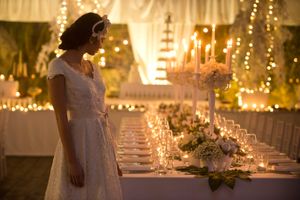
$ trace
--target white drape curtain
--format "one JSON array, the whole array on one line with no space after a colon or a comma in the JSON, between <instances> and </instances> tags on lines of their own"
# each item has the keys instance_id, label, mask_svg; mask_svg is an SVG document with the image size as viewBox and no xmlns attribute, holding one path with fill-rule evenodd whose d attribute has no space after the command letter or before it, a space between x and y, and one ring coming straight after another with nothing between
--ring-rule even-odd
<instances>
[{"instance_id":1,"label":"white drape curtain","mask_svg":"<svg viewBox=\"0 0 300 200\"><path fill-rule=\"evenodd\" d=\"M157 5L163 5L164 9L169 9L176 12L173 13L175 17L176 22L182 22L187 19L181 17L183 9L188 8L189 10L189 21L198 24L210 24L214 22L217 24L232 24L239 9L239 0L99 0L103 8L102 13L108 13L112 22L114 23L141 22L153 21L160 9L154 11L153 8L157 8ZM7 21L42 22L52 21L58 14L61 0L0 0L0 20ZM288 17L284 20L283 24L288 25L300 25L300 1L298 0L286 0ZM68 4L76 4L76 0L66 0ZM93 0L82 0L83 3L89 2L93 5ZM186 5L191 5L187 7ZM133 13L133 8L135 8Z\"/></svg>"},{"instance_id":2,"label":"white drape curtain","mask_svg":"<svg viewBox=\"0 0 300 200\"><path fill-rule=\"evenodd\" d=\"M155 74L157 65L156 65L160 47L161 44L160 41L163 37L163 31L165 27L164 21L166 16L166 12L177 13L181 13L180 19L182 22L173 24L174 42L179 44L182 38L189 38L194 28L195 24L191 22L190 17L187 13L189 9L190 1L188 1L183 4L181 3L185 1L177 1L182 6L180 10L175 10L170 3L172 1L163 1L152 0L148 1L131 1L131 4L127 4L127 9L132 11L132 15L128 18L126 20L128 24L129 33L132 44L135 59L139 66L139 70L143 83L146 84L155 83L156 74ZM180 59L183 53L180 48L178 54ZM175 21L177 19L172 19Z\"/></svg>"},{"instance_id":3,"label":"white drape curtain","mask_svg":"<svg viewBox=\"0 0 300 200\"><path fill-rule=\"evenodd\" d=\"M0 0L0 20L9 21L32 22L47 22L52 20L59 10L60 2L60 0Z\"/></svg>"},{"instance_id":4,"label":"white drape curtain","mask_svg":"<svg viewBox=\"0 0 300 200\"><path fill-rule=\"evenodd\" d=\"M165 15L167 11L172 12L174 32L174 39L176 43L180 44L182 38L189 38L193 31L195 24L232 24L239 9L239 0L100 0L101 5L100 14L108 14L112 23L124 23L128 24L129 32L135 59L139 65L139 71L144 83L153 83L155 77L154 73L156 69L155 63L158 56L160 41L163 35ZM52 21L58 14L61 0L0 0L0 20L13 21ZM300 24L299 12L295 12L300 6L299 0L287 0L287 8L293 16L286 20L289 24ZM179 48L178 59L181 60L183 53L183 48ZM89 3L93 6L93 0L82 0L82 4ZM67 0L67 4L71 4L76 5L75 0Z\"/></svg>"}]
</instances>

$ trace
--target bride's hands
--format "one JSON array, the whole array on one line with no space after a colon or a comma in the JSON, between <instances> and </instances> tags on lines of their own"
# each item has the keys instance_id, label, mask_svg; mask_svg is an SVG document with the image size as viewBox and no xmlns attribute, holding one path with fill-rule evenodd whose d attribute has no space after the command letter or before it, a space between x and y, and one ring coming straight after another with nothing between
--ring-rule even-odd
<instances>
[{"instance_id":1,"label":"bride's hands","mask_svg":"<svg viewBox=\"0 0 300 200\"><path fill-rule=\"evenodd\" d=\"M69 163L69 174L70 180L73 185L77 187L83 187L84 185L84 172L82 168L82 167L79 162L75 162L77 163Z\"/></svg>"}]
</instances>

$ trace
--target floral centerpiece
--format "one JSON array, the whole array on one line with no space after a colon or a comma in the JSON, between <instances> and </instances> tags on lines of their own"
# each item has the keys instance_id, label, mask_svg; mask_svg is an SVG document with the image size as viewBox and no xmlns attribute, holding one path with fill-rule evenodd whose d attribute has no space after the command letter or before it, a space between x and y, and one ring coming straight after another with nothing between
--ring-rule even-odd
<instances>
[{"instance_id":1,"label":"floral centerpiece","mask_svg":"<svg viewBox=\"0 0 300 200\"><path fill-rule=\"evenodd\" d=\"M211 171L225 171L229 169L233 160L234 156L245 156L244 152L241 151L240 146L237 141L233 138L229 138L221 135L219 129L215 127L214 135L211 135L209 129L209 123L205 123L203 124L199 123L193 127L195 128L190 129L191 131L186 134L184 134L183 138L179 142L179 147L182 151L190 153L195 159L199 159L205 162L210 172Z\"/></svg>"},{"instance_id":2,"label":"floral centerpiece","mask_svg":"<svg viewBox=\"0 0 300 200\"><path fill-rule=\"evenodd\" d=\"M161 104L159 107L159 112L165 114L168 120L170 128L173 132L175 136L181 135L181 139L179 141L178 146L180 150L189 154L194 158L205 162L209 169L209 171L224 171L229 169L233 160L234 156L244 156L245 154L240 148L240 146L234 138L229 138L221 135L221 131L218 127L214 126L214 134L210 134L210 125L204 118L198 119L195 121L192 120L191 110L189 106L185 105L180 113L179 104L171 105Z\"/></svg>"},{"instance_id":3,"label":"floral centerpiece","mask_svg":"<svg viewBox=\"0 0 300 200\"><path fill-rule=\"evenodd\" d=\"M207 167L195 166L192 165L188 166L182 166L176 167L176 170L190 174L201 176L208 177L208 182L211 189L213 191L217 190L223 183L232 189L234 188L236 179L238 179L250 181L250 172L234 169L229 169L234 158L238 158L245 155L237 141L233 138L225 137L222 132L218 127L214 126L214 134L211 134L209 124L204 117L199 117L196 121L192 121L191 108L184 104L181 113L179 104L160 104L159 108L159 112L165 115L168 119L170 128L173 132L173 136L180 138L178 145L180 150L189 154L192 158L197 159L200 164L200 160L204 161Z\"/></svg>"},{"instance_id":4,"label":"floral centerpiece","mask_svg":"<svg viewBox=\"0 0 300 200\"><path fill-rule=\"evenodd\" d=\"M206 88L213 89L222 89L226 88L232 78L232 74L226 64L216 62L213 58L206 63L201 66L200 71L200 75L198 87L201 89L208 89Z\"/></svg>"},{"instance_id":5,"label":"floral centerpiece","mask_svg":"<svg viewBox=\"0 0 300 200\"><path fill-rule=\"evenodd\" d=\"M163 114L164 114L168 121L169 126L175 136L177 136L183 132L187 132L190 127L190 126L192 119L192 115L189 107L186 105L184 104L180 109L180 104L168 104L170 105L164 104L163 103L159 105L159 109L158 111Z\"/></svg>"}]
</instances>

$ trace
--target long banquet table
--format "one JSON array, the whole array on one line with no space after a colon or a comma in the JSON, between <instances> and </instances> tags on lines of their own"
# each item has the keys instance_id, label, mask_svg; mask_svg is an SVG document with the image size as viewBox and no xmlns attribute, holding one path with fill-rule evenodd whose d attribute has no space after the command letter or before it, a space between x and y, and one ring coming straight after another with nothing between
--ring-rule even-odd
<instances>
[{"instance_id":1,"label":"long banquet table","mask_svg":"<svg viewBox=\"0 0 300 200\"><path fill-rule=\"evenodd\" d=\"M175 172L165 175L159 175L151 171L155 170L161 160L158 159L165 159L161 155L162 144L167 144L159 141L164 140L163 134L158 137L155 131L147 131L146 128L151 123L146 123L144 118L123 118L120 127L120 134L118 140L118 160L121 168L125 174L121 179L123 191L124 200L188 200L208 200L212 199L225 200L257 200L264 199L280 200L285 199L300 200L300 186L299 165L295 163L285 166L273 166L268 169L273 171L253 173L251 177L252 182L236 179L235 187L233 190L222 184L219 189L213 192L210 189L207 177L197 177L179 172ZM274 173L284 167L288 166L289 170L281 173ZM185 162L173 162L174 166L178 166L185 165ZM292 166L296 166L297 170L292 172ZM155 130L160 130L158 124ZM152 118L148 116L149 122ZM159 160L154 161L155 158Z\"/></svg>"},{"instance_id":2,"label":"long banquet table","mask_svg":"<svg viewBox=\"0 0 300 200\"><path fill-rule=\"evenodd\" d=\"M124 200L201 200L262 200L285 200L300 200L300 178L292 175L269 173L258 173L251 176L252 182L237 180L237 181L233 190L224 185L220 186L218 190L212 192L209 187L207 178L196 178L191 175L169 175L141 174L126 174L121 178Z\"/></svg>"}]
</instances>

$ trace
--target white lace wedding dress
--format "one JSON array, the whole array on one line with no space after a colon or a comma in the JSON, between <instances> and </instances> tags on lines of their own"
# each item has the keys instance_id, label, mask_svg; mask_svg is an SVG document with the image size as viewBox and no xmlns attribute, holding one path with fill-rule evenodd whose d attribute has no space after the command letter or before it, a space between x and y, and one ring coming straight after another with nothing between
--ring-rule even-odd
<instances>
[{"instance_id":1,"label":"white lace wedding dress","mask_svg":"<svg viewBox=\"0 0 300 200\"><path fill-rule=\"evenodd\" d=\"M57 75L64 75L66 86L67 107L69 114L69 125L75 147L76 154L83 168L85 177L85 183L84 187L76 187L71 184L67 169L66 162L61 141L59 140L54 157L51 169L47 188L45 196L45 200L117 200L122 199L122 196L113 145L114 142L108 128L107 119L104 113L105 107L104 97L105 87L96 67L93 65L93 78L88 77L72 68L65 61L60 58L56 58L49 64L48 78L51 79Z\"/></svg>"}]
</instances>

